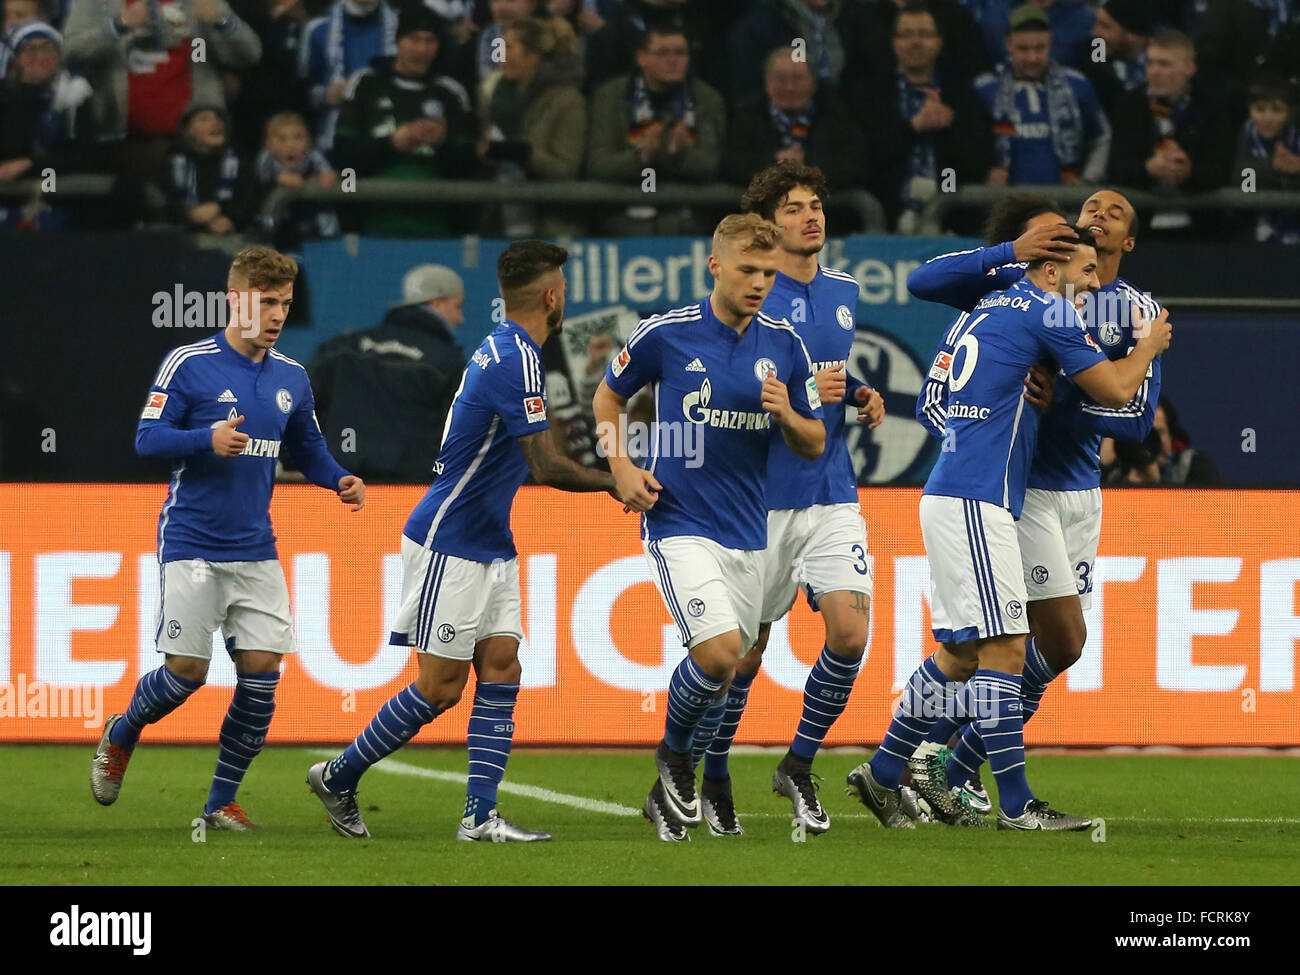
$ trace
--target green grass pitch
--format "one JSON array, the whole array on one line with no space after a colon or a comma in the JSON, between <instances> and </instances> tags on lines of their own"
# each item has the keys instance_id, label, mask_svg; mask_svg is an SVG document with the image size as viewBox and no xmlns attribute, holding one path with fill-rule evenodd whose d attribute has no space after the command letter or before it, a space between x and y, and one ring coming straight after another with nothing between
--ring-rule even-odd
<instances>
[{"instance_id":1,"label":"green grass pitch","mask_svg":"<svg viewBox=\"0 0 1300 975\"><path fill-rule=\"evenodd\" d=\"M777 752L734 756L735 797L746 836L714 838L701 826L688 844L660 844L638 810L654 777L650 751L515 751L506 786L532 787L532 794L503 793L499 806L508 819L555 834L550 844L466 844L454 840L463 795L464 751L409 747L378 766L364 778L359 801L374 839L354 842L334 835L303 781L307 767L326 753L318 749L272 747L255 762L240 794L241 804L265 830L256 834L208 833L197 843L191 822L202 811L216 748L151 747L145 742L134 755L118 804L103 809L90 796L87 773L93 746L15 746L0 748L6 786L0 793L0 882L7 885L544 884L1294 884L1300 881L1300 823L1294 803L1300 758L1033 754L1029 775L1037 793L1062 809L1105 819L1104 831L1029 835L925 825L914 831L884 831L843 788L844 775L865 757L860 751L827 751L816 760L832 831L797 843L786 802L768 788Z\"/></svg>"}]
</instances>

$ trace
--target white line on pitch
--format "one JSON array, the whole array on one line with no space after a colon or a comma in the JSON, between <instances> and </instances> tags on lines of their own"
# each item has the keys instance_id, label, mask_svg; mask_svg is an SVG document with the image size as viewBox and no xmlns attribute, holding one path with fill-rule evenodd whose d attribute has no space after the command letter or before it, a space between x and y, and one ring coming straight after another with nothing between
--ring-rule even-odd
<instances>
[{"instance_id":1,"label":"white line on pitch","mask_svg":"<svg viewBox=\"0 0 1300 975\"><path fill-rule=\"evenodd\" d=\"M641 810L619 804L572 795L532 786L502 781L498 788L502 792L590 811L620 816L642 816ZM454 783L464 786L467 780L466 774L429 769L388 758L371 768L396 774ZM337 755L337 751L320 750L315 753L323 757Z\"/></svg>"},{"instance_id":2,"label":"white line on pitch","mask_svg":"<svg viewBox=\"0 0 1300 975\"><path fill-rule=\"evenodd\" d=\"M538 787L503 781L498 788L502 792L590 811L620 816L642 816L641 810L620 804L573 795ZM1300 824L1300 818L1292 817L1169 817L1104 816L1095 818L1116 822L1131 822L1213 824ZM388 758L371 768L400 775L430 779L464 785L467 779L465 774L425 768ZM873 815L865 813L837 813L832 817L838 819L873 819ZM749 813L744 818L790 818L788 814L772 813ZM334 757L338 751L321 749L314 752L321 757Z\"/></svg>"}]
</instances>

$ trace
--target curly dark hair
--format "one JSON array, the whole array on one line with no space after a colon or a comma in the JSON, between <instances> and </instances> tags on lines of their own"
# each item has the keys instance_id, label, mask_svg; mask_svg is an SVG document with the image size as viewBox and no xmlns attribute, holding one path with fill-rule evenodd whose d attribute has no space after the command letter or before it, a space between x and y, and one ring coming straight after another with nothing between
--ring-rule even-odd
<instances>
[{"instance_id":1,"label":"curly dark hair","mask_svg":"<svg viewBox=\"0 0 1300 975\"><path fill-rule=\"evenodd\" d=\"M741 200L741 211L756 213L769 221L773 219L780 203L797 186L807 186L824 204L828 196L827 179L818 167L790 161L784 161L759 171L751 180Z\"/></svg>"},{"instance_id":2,"label":"curly dark hair","mask_svg":"<svg viewBox=\"0 0 1300 975\"><path fill-rule=\"evenodd\" d=\"M1015 240L1023 233L1029 220L1045 213L1055 213L1065 216L1065 212L1056 201L1042 194L1030 193L1013 193L1001 198L991 210L984 228L984 238L990 246Z\"/></svg>"}]
</instances>

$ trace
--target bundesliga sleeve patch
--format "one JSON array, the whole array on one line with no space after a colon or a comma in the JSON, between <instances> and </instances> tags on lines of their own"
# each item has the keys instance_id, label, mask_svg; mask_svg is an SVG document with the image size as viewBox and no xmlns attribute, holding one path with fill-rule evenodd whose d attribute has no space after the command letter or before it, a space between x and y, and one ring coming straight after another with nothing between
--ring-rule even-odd
<instances>
[{"instance_id":1,"label":"bundesliga sleeve patch","mask_svg":"<svg viewBox=\"0 0 1300 975\"><path fill-rule=\"evenodd\" d=\"M141 419L159 419L161 416L166 403L168 399L168 393L154 391L150 393L141 415Z\"/></svg>"},{"instance_id":2,"label":"bundesliga sleeve patch","mask_svg":"<svg viewBox=\"0 0 1300 975\"><path fill-rule=\"evenodd\" d=\"M523 403L527 422L531 423L545 421L546 417L545 404L541 396L532 396L524 398Z\"/></svg>"},{"instance_id":3,"label":"bundesliga sleeve patch","mask_svg":"<svg viewBox=\"0 0 1300 975\"><path fill-rule=\"evenodd\" d=\"M613 361L611 368L612 373L614 377L619 377L622 373L630 361L630 353L628 348L624 347Z\"/></svg>"},{"instance_id":4,"label":"bundesliga sleeve patch","mask_svg":"<svg viewBox=\"0 0 1300 975\"><path fill-rule=\"evenodd\" d=\"M805 387L809 404L811 408L816 409L821 407L822 405L814 377L810 376L805 380Z\"/></svg>"},{"instance_id":5,"label":"bundesliga sleeve patch","mask_svg":"<svg viewBox=\"0 0 1300 975\"><path fill-rule=\"evenodd\" d=\"M952 360L952 355L946 352L940 351L936 356L928 375L931 380L942 381L946 380L949 374Z\"/></svg>"}]
</instances>

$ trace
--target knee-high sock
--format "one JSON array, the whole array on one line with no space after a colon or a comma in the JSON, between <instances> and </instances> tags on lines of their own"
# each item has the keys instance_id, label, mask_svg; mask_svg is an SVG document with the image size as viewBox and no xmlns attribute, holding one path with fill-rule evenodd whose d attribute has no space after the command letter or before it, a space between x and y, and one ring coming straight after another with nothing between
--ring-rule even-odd
<instances>
[{"instance_id":1,"label":"knee-high sock","mask_svg":"<svg viewBox=\"0 0 1300 975\"><path fill-rule=\"evenodd\" d=\"M689 752L693 733L724 683L722 678L714 678L704 672L688 654L670 678L665 729L665 741L671 750L680 754Z\"/></svg>"},{"instance_id":2,"label":"knee-high sock","mask_svg":"<svg viewBox=\"0 0 1300 975\"><path fill-rule=\"evenodd\" d=\"M843 657L832 652L825 645L805 682L802 715L789 751L800 757L812 761L831 727L845 709L853 685L861 666L861 658Z\"/></svg>"},{"instance_id":3,"label":"knee-high sock","mask_svg":"<svg viewBox=\"0 0 1300 975\"><path fill-rule=\"evenodd\" d=\"M971 726L982 739L998 789L999 803L1004 813L1013 817L1019 816L1033 796L1026 777L1020 697L1021 676L980 669L971 680L972 697L976 703L977 715Z\"/></svg>"},{"instance_id":4,"label":"knee-high sock","mask_svg":"<svg viewBox=\"0 0 1300 975\"><path fill-rule=\"evenodd\" d=\"M721 782L729 778L729 753L747 702L754 675L736 673L726 695L725 711L704 757L704 777Z\"/></svg>"},{"instance_id":5,"label":"knee-high sock","mask_svg":"<svg viewBox=\"0 0 1300 975\"><path fill-rule=\"evenodd\" d=\"M383 704L370 723L344 752L331 762L324 775L325 785L334 792L355 790L362 774L372 765L398 749L441 712L419 692L413 683Z\"/></svg>"},{"instance_id":6,"label":"knee-high sock","mask_svg":"<svg viewBox=\"0 0 1300 975\"><path fill-rule=\"evenodd\" d=\"M475 826L486 820L489 812L496 807L498 787L503 778L510 753L514 730L513 712L519 689L518 683L479 683L476 690L473 709L469 723L467 742L469 761L466 802L464 816L474 820Z\"/></svg>"},{"instance_id":7,"label":"knee-high sock","mask_svg":"<svg viewBox=\"0 0 1300 975\"><path fill-rule=\"evenodd\" d=\"M253 760L261 752L275 709L275 692L281 675L277 670L263 673L238 673L235 693L219 734L220 750L208 799L204 812L210 813L222 808L233 801L244 776Z\"/></svg>"},{"instance_id":8,"label":"knee-high sock","mask_svg":"<svg viewBox=\"0 0 1300 975\"><path fill-rule=\"evenodd\" d=\"M691 743L692 766L698 767L712 743L727 710L728 694L719 693L706 711L695 731Z\"/></svg>"},{"instance_id":9,"label":"knee-high sock","mask_svg":"<svg viewBox=\"0 0 1300 975\"><path fill-rule=\"evenodd\" d=\"M174 674L163 665L141 677L137 684L123 719L114 726L110 739L112 743L129 751L134 748L144 727L156 722L177 708L204 684Z\"/></svg>"},{"instance_id":10,"label":"knee-high sock","mask_svg":"<svg viewBox=\"0 0 1300 975\"><path fill-rule=\"evenodd\" d=\"M898 787L902 771L917 746L922 742L937 718L945 710L952 695L949 679L941 672L932 656L925 660L909 679L898 708L879 748L870 760L872 775L880 785L893 789Z\"/></svg>"},{"instance_id":11,"label":"knee-high sock","mask_svg":"<svg viewBox=\"0 0 1300 975\"><path fill-rule=\"evenodd\" d=\"M1048 663L1042 653L1035 638L1031 637L1027 642L1025 663L1022 676L1021 692L1022 720L1027 723L1036 712L1046 687L1058 674ZM962 784L976 773L986 759L984 744L973 728L967 725L948 762L948 782L950 787ZM932 736L930 740L940 740Z\"/></svg>"}]
</instances>

